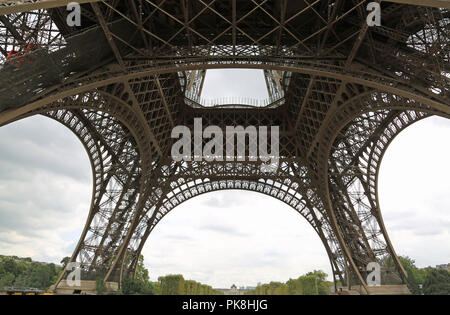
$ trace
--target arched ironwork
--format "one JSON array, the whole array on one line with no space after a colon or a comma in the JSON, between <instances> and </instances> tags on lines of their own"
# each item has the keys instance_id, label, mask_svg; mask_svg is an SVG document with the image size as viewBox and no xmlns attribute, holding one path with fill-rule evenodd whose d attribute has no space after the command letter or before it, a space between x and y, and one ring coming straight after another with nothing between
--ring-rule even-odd
<instances>
[{"instance_id":1,"label":"arched ironwork","mask_svg":"<svg viewBox=\"0 0 450 315\"><path fill-rule=\"evenodd\" d=\"M330 258L334 279L359 284L370 294L365 278L365 267L368 262L392 260L396 264L394 270L384 270L384 283L406 282L406 276L384 226L378 201L377 180L382 157L392 139L406 127L430 114L450 118L450 57L449 40L450 11L441 2L430 0L423 5L416 0L381 1L383 26L369 27L366 21L366 0L265 1L217 0L209 2L180 0L154 1L81 1L83 26L73 27L66 25L65 0L12 1L0 3L0 126L32 115L43 114L60 122L73 131L85 146L91 160L94 182L92 202L88 221L71 260L81 262L85 279L94 279L101 275L105 280L119 282L123 277L132 275L143 245L156 224L178 204L201 193L224 189L245 189L265 193L290 205L306 218L320 236ZM262 174L255 162L174 162L170 155L172 129L180 124L193 129L194 118L202 118L205 125L230 126L280 126L280 166L273 174ZM244 68L264 70L270 100L262 107L249 107L247 103L211 108L202 105L201 92L207 69Z\"/></svg>"}]
</instances>

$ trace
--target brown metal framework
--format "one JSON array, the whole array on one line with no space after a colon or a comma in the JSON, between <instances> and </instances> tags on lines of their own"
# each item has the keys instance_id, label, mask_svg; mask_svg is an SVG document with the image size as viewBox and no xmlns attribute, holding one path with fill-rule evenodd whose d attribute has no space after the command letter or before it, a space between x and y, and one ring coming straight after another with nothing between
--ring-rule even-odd
<instances>
[{"instance_id":1,"label":"brown metal framework","mask_svg":"<svg viewBox=\"0 0 450 315\"><path fill-rule=\"evenodd\" d=\"M382 1L382 27L367 27L366 0L138 0L82 1L82 27L69 27L66 23L66 0L0 1L0 61L4 62L9 51L23 51L31 42L38 48L22 57L20 66L10 61L0 68L0 126L40 113L58 121L73 131L84 145L91 161L94 181L91 207L86 225L71 260L82 264L84 279L95 279L100 275L108 281L118 281L133 274L143 245L157 223L177 205L200 194L225 189L240 189L259 192L276 198L292 207L310 223L321 239L329 256L334 279L361 285L370 293L365 280L367 263L377 261L383 264L383 283L405 283L406 275L389 240L381 215L377 192L377 180L382 157L393 138L411 124L432 114L450 118L449 94L450 90L449 58L450 14L448 0L416 0ZM262 173L258 162L175 162L170 158L172 128L178 125L192 126L195 117L202 117L205 125L232 126L280 126L280 167L276 173ZM207 70L225 68L263 69L272 103L263 108L253 108L240 104L211 108L201 106L198 102Z\"/></svg>"}]
</instances>

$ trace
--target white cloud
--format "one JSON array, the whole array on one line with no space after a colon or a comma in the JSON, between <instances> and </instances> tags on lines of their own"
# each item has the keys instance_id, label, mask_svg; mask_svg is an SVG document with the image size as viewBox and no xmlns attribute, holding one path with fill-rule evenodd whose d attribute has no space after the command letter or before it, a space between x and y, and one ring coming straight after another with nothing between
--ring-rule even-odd
<instances>
[{"instance_id":1,"label":"white cloud","mask_svg":"<svg viewBox=\"0 0 450 315\"><path fill-rule=\"evenodd\" d=\"M268 98L268 93L265 81L263 70L237 69L221 69L219 70L208 70L206 74L205 81L202 94L202 98L207 99L214 99L224 97L243 97L263 100L264 99Z\"/></svg>"},{"instance_id":2,"label":"white cloud","mask_svg":"<svg viewBox=\"0 0 450 315\"><path fill-rule=\"evenodd\" d=\"M187 278L205 282L218 287L230 287L233 283L239 286L254 285L258 282L279 281L286 281L314 269L322 269L330 274L330 268L325 249L317 235L307 221L290 207L275 199L255 192L231 191L224 191L206 194L185 202L166 216L158 225L150 236L143 252L153 280L162 275L180 273ZM220 202L216 208L211 201L229 200L231 205L225 208ZM173 235L178 236L174 241ZM239 200L238 204L232 201Z\"/></svg>"},{"instance_id":3,"label":"white cloud","mask_svg":"<svg viewBox=\"0 0 450 315\"><path fill-rule=\"evenodd\" d=\"M63 257L71 255L86 220L90 203L91 193L90 164L83 147L76 137L69 131L58 123L47 118L39 117L34 117L26 120L17 122L0 129L0 253L21 256L30 256L37 260L59 263Z\"/></svg>"},{"instance_id":4,"label":"white cloud","mask_svg":"<svg viewBox=\"0 0 450 315\"><path fill-rule=\"evenodd\" d=\"M407 255L416 260L416 264L421 267L432 266L450 262L450 166L449 162L450 152L450 122L444 118L432 117L416 123L401 133L393 142L389 148L382 163L379 181L381 209L389 235L398 254Z\"/></svg>"}]
</instances>

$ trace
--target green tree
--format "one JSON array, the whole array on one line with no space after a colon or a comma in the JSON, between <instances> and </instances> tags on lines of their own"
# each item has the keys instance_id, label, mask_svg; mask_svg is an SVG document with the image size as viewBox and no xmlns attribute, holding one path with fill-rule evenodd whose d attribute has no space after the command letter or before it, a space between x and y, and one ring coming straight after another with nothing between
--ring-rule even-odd
<instances>
[{"instance_id":1,"label":"green tree","mask_svg":"<svg viewBox=\"0 0 450 315\"><path fill-rule=\"evenodd\" d=\"M423 293L426 295L450 295L450 272L445 270L441 270L431 269L427 274L424 282L423 289Z\"/></svg>"},{"instance_id":2,"label":"green tree","mask_svg":"<svg viewBox=\"0 0 450 315\"><path fill-rule=\"evenodd\" d=\"M161 287L160 282L153 282L151 283L152 287L152 294L157 295L161 295Z\"/></svg>"},{"instance_id":3,"label":"green tree","mask_svg":"<svg viewBox=\"0 0 450 315\"><path fill-rule=\"evenodd\" d=\"M317 280L314 276L310 275L305 275L300 278L301 285L302 289L302 295L317 295L318 293L317 285L316 280Z\"/></svg>"},{"instance_id":4,"label":"green tree","mask_svg":"<svg viewBox=\"0 0 450 315\"><path fill-rule=\"evenodd\" d=\"M286 294L291 295L299 295L301 291L301 289L300 282L295 279L289 279L286 283Z\"/></svg>"},{"instance_id":5,"label":"green tree","mask_svg":"<svg viewBox=\"0 0 450 315\"><path fill-rule=\"evenodd\" d=\"M123 280L121 284L121 292L126 295L137 294L150 295L154 294L153 285L149 280L149 271L145 268L144 261L144 256L140 254L136 268L135 273L133 277L128 277Z\"/></svg>"},{"instance_id":6,"label":"green tree","mask_svg":"<svg viewBox=\"0 0 450 315\"><path fill-rule=\"evenodd\" d=\"M284 285L280 282L270 282L269 285L269 295L283 295L284 289Z\"/></svg>"},{"instance_id":7,"label":"green tree","mask_svg":"<svg viewBox=\"0 0 450 315\"><path fill-rule=\"evenodd\" d=\"M59 262L62 264L62 268L65 269L67 265L70 261L70 257L65 257Z\"/></svg>"},{"instance_id":8,"label":"green tree","mask_svg":"<svg viewBox=\"0 0 450 315\"><path fill-rule=\"evenodd\" d=\"M128 278L124 280L123 279L121 286L121 290L123 294L129 295L138 294L151 295L153 292L152 288L152 284L149 282L144 282L136 279Z\"/></svg>"},{"instance_id":9,"label":"green tree","mask_svg":"<svg viewBox=\"0 0 450 315\"><path fill-rule=\"evenodd\" d=\"M159 280L161 284L161 294L164 295L183 295L184 293L184 279L182 275L169 275L164 277L159 277L158 281ZM200 287L200 291L201 293L201 289Z\"/></svg>"},{"instance_id":10,"label":"green tree","mask_svg":"<svg viewBox=\"0 0 450 315\"><path fill-rule=\"evenodd\" d=\"M101 295L105 293L107 290L107 288L105 283L103 277L98 277L96 281L96 291L97 295Z\"/></svg>"},{"instance_id":11,"label":"green tree","mask_svg":"<svg viewBox=\"0 0 450 315\"><path fill-rule=\"evenodd\" d=\"M2 275L0 279L0 288L4 288L11 287L13 286L15 281L15 277L13 273L8 272L3 274Z\"/></svg>"},{"instance_id":12,"label":"green tree","mask_svg":"<svg viewBox=\"0 0 450 315\"><path fill-rule=\"evenodd\" d=\"M197 294L196 290L197 286L197 283L195 281L191 280L186 280L185 283L185 294L188 295L195 295Z\"/></svg>"},{"instance_id":13,"label":"green tree","mask_svg":"<svg viewBox=\"0 0 450 315\"><path fill-rule=\"evenodd\" d=\"M5 269L3 265L3 263L4 262L0 261L0 279L2 275L6 273Z\"/></svg>"},{"instance_id":14,"label":"green tree","mask_svg":"<svg viewBox=\"0 0 450 315\"><path fill-rule=\"evenodd\" d=\"M19 273L19 269L17 263L11 258L5 258L3 262L4 269L6 273L11 273L15 275Z\"/></svg>"},{"instance_id":15,"label":"green tree","mask_svg":"<svg viewBox=\"0 0 450 315\"><path fill-rule=\"evenodd\" d=\"M252 295L286 295L284 294L293 295L327 295L329 291L329 287L334 283L326 281L327 274L322 271L316 271L318 270L310 272L302 276L297 279L289 279L286 283L274 282L269 283L258 286L253 290L248 291L247 294Z\"/></svg>"},{"instance_id":16,"label":"green tree","mask_svg":"<svg viewBox=\"0 0 450 315\"><path fill-rule=\"evenodd\" d=\"M21 258L14 256L1 256L2 260L0 268L0 286L3 287L7 286L17 288L15 289L35 288L45 290L52 284L53 284L59 270L54 264L44 264L31 261L31 258Z\"/></svg>"},{"instance_id":17,"label":"green tree","mask_svg":"<svg viewBox=\"0 0 450 315\"><path fill-rule=\"evenodd\" d=\"M414 260L407 256L399 256L400 261L407 274L407 284L408 288L412 294L417 295L423 294L419 286L424 284L426 273L427 273L425 269L420 269L416 267Z\"/></svg>"},{"instance_id":18,"label":"green tree","mask_svg":"<svg viewBox=\"0 0 450 315\"><path fill-rule=\"evenodd\" d=\"M144 261L144 256L142 255L140 255L137 266L136 267L135 276L134 278L138 281L144 284L150 283L149 282L149 271L145 268Z\"/></svg>"},{"instance_id":19,"label":"green tree","mask_svg":"<svg viewBox=\"0 0 450 315\"><path fill-rule=\"evenodd\" d=\"M419 285L417 281L414 273L413 270L409 269L406 270L407 274L407 286L411 293L411 294L416 295L420 295L421 293L421 291Z\"/></svg>"}]
</instances>

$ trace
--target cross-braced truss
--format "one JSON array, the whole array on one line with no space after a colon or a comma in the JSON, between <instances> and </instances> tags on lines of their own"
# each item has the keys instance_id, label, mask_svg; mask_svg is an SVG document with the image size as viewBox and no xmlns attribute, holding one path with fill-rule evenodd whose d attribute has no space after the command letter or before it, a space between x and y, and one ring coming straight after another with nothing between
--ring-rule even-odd
<instances>
[{"instance_id":1,"label":"cross-braced truss","mask_svg":"<svg viewBox=\"0 0 450 315\"><path fill-rule=\"evenodd\" d=\"M76 134L87 150L92 166L94 183L91 207L86 225L71 260L82 264L83 279L117 281L134 274L140 252L153 229L167 213L186 200L207 192L229 189L249 190L272 196L292 207L310 223L322 241L329 256L335 280L362 285L370 293L365 280L367 263L375 261L383 264L382 283L405 283L406 274L397 257L382 220L377 192L377 180L382 157L394 137L411 124L430 115L450 116L450 72L449 68L450 4L437 0L416 1L412 0L381 1L383 26L369 27L367 21L366 0L249 0L139 0L81 1L82 25L71 27L66 23L68 1L49 0L19 1L0 1L0 126L32 115L43 114L62 123ZM278 171L271 173L261 173L259 161L205 161L175 162L170 156L172 144L171 130L180 124L193 128L194 118L202 118L204 125L231 126L280 126L280 159ZM264 70L270 100L265 107L253 108L245 104L206 107L199 101L208 69L245 68Z\"/></svg>"}]
</instances>

